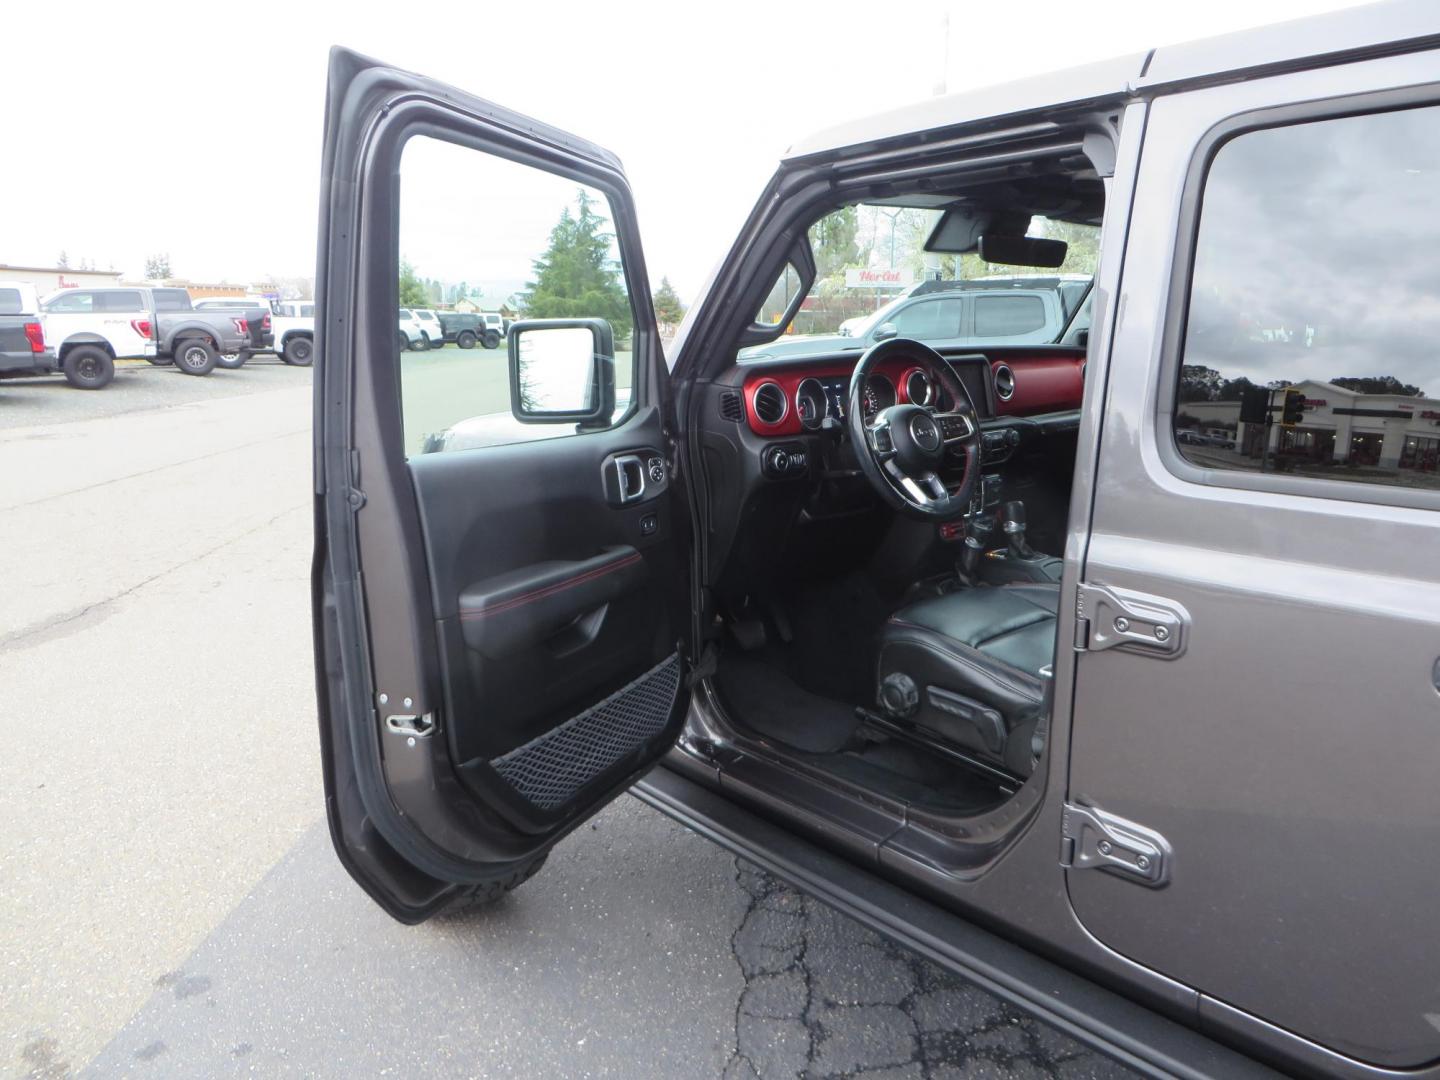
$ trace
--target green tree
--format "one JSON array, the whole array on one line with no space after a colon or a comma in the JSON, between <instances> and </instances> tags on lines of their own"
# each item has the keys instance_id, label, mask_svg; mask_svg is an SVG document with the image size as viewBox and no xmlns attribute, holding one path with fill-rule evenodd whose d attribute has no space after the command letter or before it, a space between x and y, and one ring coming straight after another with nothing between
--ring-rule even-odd
<instances>
[{"instance_id":1,"label":"green tree","mask_svg":"<svg viewBox=\"0 0 1440 1080\"><path fill-rule=\"evenodd\" d=\"M819 220L811 227L810 238L815 259L818 279L822 281L838 275L843 275L845 269L863 264L857 239L859 226L857 205L850 205L828 214Z\"/></svg>"},{"instance_id":2,"label":"green tree","mask_svg":"<svg viewBox=\"0 0 1440 1080\"><path fill-rule=\"evenodd\" d=\"M683 319L686 309L666 276L662 277L662 281L653 298L653 303L657 322L663 325L676 325Z\"/></svg>"},{"instance_id":3,"label":"green tree","mask_svg":"<svg viewBox=\"0 0 1440 1080\"><path fill-rule=\"evenodd\" d=\"M413 266L407 259L401 258L399 270L399 306L404 307L419 307L423 308L427 306L427 293L424 285L416 274Z\"/></svg>"},{"instance_id":4,"label":"green tree","mask_svg":"<svg viewBox=\"0 0 1440 1080\"><path fill-rule=\"evenodd\" d=\"M1419 387L1403 382L1392 375L1383 376L1338 377L1327 380L1335 385L1364 394L1385 394L1405 396L1419 396L1423 393Z\"/></svg>"},{"instance_id":5,"label":"green tree","mask_svg":"<svg viewBox=\"0 0 1440 1080\"><path fill-rule=\"evenodd\" d=\"M56 266L61 269L66 269L70 268L70 264L68 254L63 248L59 254Z\"/></svg>"},{"instance_id":6,"label":"green tree","mask_svg":"<svg viewBox=\"0 0 1440 1080\"><path fill-rule=\"evenodd\" d=\"M628 340L632 327L631 310L617 263L611 257L613 234L604 230L609 221L593 209L595 199L582 189L577 192L576 210L566 207L550 234L548 250L532 263L533 279L518 298L528 318L603 318L610 321L616 343Z\"/></svg>"},{"instance_id":7,"label":"green tree","mask_svg":"<svg viewBox=\"0 0 1440 1080\"><path fill-rule=\"evenodd\" d=\"M145 275L148 280L162 280L170 278L172 274L168 253L147 256L145 264ZM85 263L82 259L82 268Z\"/></svg>"}]
</instances>

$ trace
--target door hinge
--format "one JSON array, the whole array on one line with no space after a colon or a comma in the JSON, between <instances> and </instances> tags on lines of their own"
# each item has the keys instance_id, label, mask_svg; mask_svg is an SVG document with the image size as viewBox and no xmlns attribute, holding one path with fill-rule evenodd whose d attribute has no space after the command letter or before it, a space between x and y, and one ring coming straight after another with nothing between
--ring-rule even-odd
<instances>
[{"instance_id":1,"label":"door hinge","mask_svg":"<svg viewBox=\"0 0 1440 1080\"><path fill-rule=\"evenodd\" d=\"M1152 888L1162 887L1168 883L1172 856L1170 845L1158 832L1096 808L1066 802L1062 822L1061 866L1070 869L1101 869Z\"/></svg>"},{"instance_id":2,"label":"door hinge","mask_svg":"<svg viewBox=\"0 0 1440 1080\"><path fill-rule=\"evenodd\" d=\"M1076 592L1074 649L1078 652L1094 652L1116 647L1172 659L1184 652L1190 619L1185 607L1165 598L1100 584L1080 583Z\"/></svg>"}]
</instances>

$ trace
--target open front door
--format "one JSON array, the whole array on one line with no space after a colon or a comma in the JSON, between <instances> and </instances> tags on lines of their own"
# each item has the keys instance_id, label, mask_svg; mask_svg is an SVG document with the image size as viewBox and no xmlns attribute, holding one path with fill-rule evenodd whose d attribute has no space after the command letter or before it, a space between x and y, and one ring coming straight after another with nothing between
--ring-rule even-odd
<instances>
[{"instance_id":1,"label":"open front door","mask_svg":"<svg viewBox=\"0 0 1440 1080\"><path fill-rule=\"evenodd\" d=\"M675 469L666 380L629 190L617 160L598 147L439 84L337 49L331 55L325 130L315 378L316 540L313 584L319 700L329 822L338 854L353 877L396 919L419 922L463 890L493 895L528 876L555 841L628 786L671 745L684 721L690 632L688 507ZM486 314L516 319L499 349L484 349ZM400 327L402 305L422 333Z\"/></svg>"}]
</instances>

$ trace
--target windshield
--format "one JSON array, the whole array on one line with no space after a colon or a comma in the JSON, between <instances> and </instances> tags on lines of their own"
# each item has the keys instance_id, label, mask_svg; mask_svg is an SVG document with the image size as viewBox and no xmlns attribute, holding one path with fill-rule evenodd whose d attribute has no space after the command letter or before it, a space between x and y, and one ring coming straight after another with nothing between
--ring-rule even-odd
<instances>
[{"instance_id":1,"label":"windshield","mask_svg":"<svg viewBox=\"0 0 1440 1080\"><path fill-rule=\"evenodd\" d=\"M1043 269L984 261L975 252L958 255L926 251L925 246L943 215L940 209L861 204L840 208L821 218L808 230L817 270L815 283L779 341L739 351L740 360L861 350L889 337L905 336L937 346L971 347L1067 343L1088 319L1087 299L1099 257L1099 226L1031 215L1025 236L1065 242L1065 257L1059 267Z\"/></svg>"}]
</instances>

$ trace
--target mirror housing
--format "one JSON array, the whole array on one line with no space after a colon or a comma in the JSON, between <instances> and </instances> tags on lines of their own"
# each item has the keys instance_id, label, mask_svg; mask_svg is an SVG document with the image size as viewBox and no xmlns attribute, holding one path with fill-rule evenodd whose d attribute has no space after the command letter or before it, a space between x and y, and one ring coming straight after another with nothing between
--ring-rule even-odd
<instances>
[{"instance_id":1,"label":"mirror housing","mask_svg":"<svg viewBox=\"0 0 1440 1080\"><path fill-rule=\"evenodd\" d=\"M607 320L597 318L520 320L512 323L507 336L512 416L523 424L573 423L582 426L608 426L615 410L615 366L613 330Z\"/></svg>"},{"instance_id":2,"label":"mirror housing","mask_svg":"<svg viewBox=\"0 0 1440 1080\"><path fill-rule=\"evenodd\" d=\"M777 324L769 325L753 320L741 333L738 345L742 347L764 344L777 340L793 321L805 299L811 292L817 277L817 267L807 232L801 232L787 252L785 261L795 272L798 279L798 286L794 295ZM749 311L758 312L766 294L761 291L750 303ZM785 270L782 262L780 273Z\"/></svg>"},{"instance_id":3,"label":"mirror housing","mask_svg":"<svg viewBox=\"0 0 1440 1080\"><path fill-rule=\"evenodd\" d=\"M896 325L892 322L888 321L879 325L873 332L871 336L877 342L889 339L897 336L898 332Z\"/></svg>"},{"instance_id":4,"label":"mirror housing","mask_svg":"<svg viewBox=\"0 0 1440 1080\"><path fill-rule=\"evenodd\" d=\"M980 236L978 242L978 253L985 262L1055 269L1062 265L1068 252L1068 244L1064 241L1020 235L984 233Z\"/></svg>"}]
</instances>

